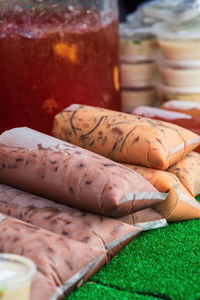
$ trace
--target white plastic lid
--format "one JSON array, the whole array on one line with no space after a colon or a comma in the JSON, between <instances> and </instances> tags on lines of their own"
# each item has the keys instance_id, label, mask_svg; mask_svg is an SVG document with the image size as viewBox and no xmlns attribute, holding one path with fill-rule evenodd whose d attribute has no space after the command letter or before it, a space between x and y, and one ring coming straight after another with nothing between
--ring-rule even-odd
<instances>
[{"instance_id":1,"label":"white plastic lid","mask_svg":"<svg viewBox=\"0 0 200 300\"><path fill-rule=\"evenodd\" d=\"M169 86L161 84L156 84L155 87L159 90L164 92L164 93L181 94L196 94L200 93L200 86L190 87L181 87Z\"/></svg>"},{"instance_id":2,"label":"white plastic lid","mask_svg":"<svg viewBox=\"0 0 200 300\"><path fill-rule=\"evenodd\" d=\"M120 58L120 62L125 63L133 63L148 62L153 62L153 56L147 55L122 55L121 53Z\"/></svg>"},{"instance_id":3,"label":"white plastic lid","mask_svg":"<svg viewBox=\"0 0 200 300\"><path fill-rule=\"evenodd\" d=\"M125 23L120 23L119 30L120 34L120 38L138 40L146 39L150 39L155 38L153 34L152 35L152 31L151 27L144 27L136 28L132 27L129 25Z\"/></svg>"},{"instance_id":4,"label":"white plastic lid","mask_svg":"<svg viewBox=\"0 0 200 300\"><path fill-rule=\"evenodd\" d=\"M183 40L200 39L200 17L194 19L184 23L180 24L171 23L167 22L159 22L153 25L152 28L152 33L156 35L159 39L164 40Z\"/></svg>"},{"instance_id":5,"label":"white plastic lid","mask_svg":"<svg viewBox=\"0 0 200 300\"><path fill-rule=\"evenodd\" d=\"M158 57L153 57L160 66L164 66L177 69L195 69L200 68L200 60L184 61L173 60L169 60L164 58L160 56L156 56Z\"/></svg>"}]
</instances>

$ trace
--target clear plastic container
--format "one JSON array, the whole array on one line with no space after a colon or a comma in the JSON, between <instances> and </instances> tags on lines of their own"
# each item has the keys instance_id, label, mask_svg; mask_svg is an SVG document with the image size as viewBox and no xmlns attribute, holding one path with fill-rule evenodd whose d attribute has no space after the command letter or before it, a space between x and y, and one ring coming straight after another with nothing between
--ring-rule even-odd
<instances>
[{"instance_id":1,"label":"clear plastic container","mask_svg":"<svg viewBox=\"0 0 200 300\"><path fill-rule=\"evenodd\" d=\"M157 69L157 67L155 63L150 61L150 62L130 63L121 63L120 66L120 71L121 87L126 87L124 88L131 87L137 87L135 88L142 87L148 87L152 86L152 82L155 76Z\"/></svg>"},{"instance_id":2,"label":"clear plastic container","mask_svg":"<svg viewBox=\"0 0 200 300\"><path fill-rule=\"evenodd\" d=\"M200 67L193 68L183 67L176 67L169 63L168 64L169 60L165 60L164 59L160 60L157 60L157 61L159 68L160 74L164 84L171 86L184 87L191 87L200 86Z\"/></svg>"},{"instance_id":3,"label":"clear plastic container","mask_svg":"<svg viewBox=\"0 0 200 300\"><path fill-rule=\"evenodd\" d=\"M27 258L22 256L11 254L0 254L0 300L28 300L30 295L30 289L31 283L36 273L36 267L34 262Z\"/></svg>"},{"instance_id":4,"label":"clear plastic container","mask_svg":"<svg viewBox=\"0 0 200 300\"><path fill-rule=\"evenodd\" d=\"M150 28L133 28L126 24L120 24L120 61L123 62L135 62L148 60L153 59L154 55L159 51L158 49L158 45L156 39L152 34Z\"/></svg>"},{"instance_id":5,"label":"clear plastic container","mask_svg":"<svg viewBox=\"0 0 200 300\"><path fill-rule=\"evenodd\" d=\"M170 100L180 100L191 101L200 102L200 86L196 87L181 87L169 86L160 84L156 84L156 89L161 103Z\"/></svg>"},{"instance_id":6,"label":"clear plastic container","mask_svg":"<svg viewBox=\"0 0 200 300\"><path fill-rule=\"evenodd\" d=\"M156 62L161 66L165 66L170 68L181 69L196 69L200 68L200 60L170 60L166 59L159 55L156 57L155 58Z\"/></svg>"},{"instance_id":7,"label":"clear plastic container","mask_svg":"<svg viewBox=\"0 0 200 300\"><path fill-rule=\"evenodd\" d=\"M200 69L194 69L188 70L190 69L182 70L169 68L163 67L161 69L160 67L160 72L163 82L168 85L180 87L186 87L184 86L191 87L200 86Z\"/></svg>"},{"instance_id":8,"label":"clear plastic container","mask_svg":"<svg viewBox=\"0 0 200 300\"><path fill-rule=\"evenodd\" d=\"M149 88L147 89L127 89L121 90L121 99L122 111L126 113L132 113L133 110L138 106L144 105L151 106L155 105L155 104L157 100L157 96L155 91L153 88Z\"/></svg>"},{"instance_id":9,"label":"clear plastic container","mask_svg":"<svg viewBox=\"0 0 200 300\"><path fill-rule=\"evenodd\" d=\"M167 59L171 60L184 61L200 60L200 18L197 18L190 21L181 24L177 24L164 22L160 22L154 25L151 31L157 36L158 40L158 44L160 45L163 56Z\"/></svg>"}]
</instances>

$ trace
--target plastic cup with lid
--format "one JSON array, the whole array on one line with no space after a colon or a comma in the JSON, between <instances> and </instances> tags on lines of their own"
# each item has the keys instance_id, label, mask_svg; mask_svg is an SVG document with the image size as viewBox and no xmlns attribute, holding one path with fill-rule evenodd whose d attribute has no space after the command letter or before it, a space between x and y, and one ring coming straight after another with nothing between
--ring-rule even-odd
<instances>
[{"instance_id":1,"label":"plastic cup with lid","mask_svg":"<svg viewBox=\"0 0 200 300\"><path fill-rule=\"evenodd\" d=\"M127 24L121 22L120 27L120 61L123 62L135 62L148 60L152 60L155 54L158 50L158 45L155 37L151 32L151 28L136 28L132 27Z\"/></svg>"},{"instance_id":2,"label":"plastic cup with lid","mask_svg":"<svg viewBox=\"0 0 200 300\"><path fill-rule=\"evenodd\" d=\"M160 22L155 24L152 28L152 32L157 36L158 40L158 44L160 45L161 51L163 55L166 59L180 61L189 61L200 60L200 18L198 17L194 19L184 23L179 24L166 22Z\"/></svg>"},{"instance_id":3,"label":"plastic cup with lid","mask_svg":"<svg viewBox=\"0 0 200 300\"><path fill-rule=\"evenodd\" d=\"M28 300L30 296L30 289L31 283L36 273L36 266L34 262L27 258L23 256L11 254L0 254L0 300Z\"/></svg>"},{"instance_id":4,"label":"plastic cup with lid","mask_svg":"<svg viewBox=\"0 0 200 300\"><path fill-rule=\"evenodd\" d=\"M172 86L161 84L160 83L155 85L159 98L161 103L170 100L180 100L189 101L200 102L200 86L190 87L180 87Z\"/></svg>"},{"instance_id":5,"label":"plastic cup with lid","mask_svg":"<svg viewBox=\"0 0 200 300\"><path fill-rule=\"evenodd\" d=\"M200 86L200 61L186 61L186 63L185 63L181 61L180 62L171 60L167 60L163 58L157 58L156 61L158 65L160 73L163 83L170 86L185 87L191 87Z\"/></svg>"}]
</instances>

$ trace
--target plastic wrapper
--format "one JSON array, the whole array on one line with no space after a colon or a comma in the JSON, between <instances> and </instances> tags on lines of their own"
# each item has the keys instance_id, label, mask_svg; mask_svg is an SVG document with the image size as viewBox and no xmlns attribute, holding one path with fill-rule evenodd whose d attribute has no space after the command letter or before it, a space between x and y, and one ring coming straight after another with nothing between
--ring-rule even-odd
<instances>
[{"instance_id":1,"label":"plastic wrapper","mask_svg":"<svg viewBox=\"0 0 200 300\"><path fill-rule=\"evenodd\" d=\"M195 102L200 102L200 86L198 87L181 87L169 86L161 84L156 84L155 86L159 97L161 102L162 103L169 100L181 100Z\"/></svg>"},{"instance_id":2,"label":"plastic wrapper","mask_svg":"<svg viewBox=\"0 0 200 300\"><path fill-rule=\"evenodd\" d=\"M122 216L127 214L150 206L165 199L166 195L158 192L153 186L137 173L131 171L112 161L81 148L27 128L17 128L4 132L0 137L0 159L1 163L0 172L0 182L31 192L67 205L103 215L116 216Z\"/></svg>"},{"instance_id":3,"label":"plastic wrapper","mask_svg":"<svg viewBox=\"0 0 200 300\"><path fill-rule=\"evenodd\" d=\"M152 82L157 70L156 65L154 62L144 62L140 63L121 63L120 67L121 87L123 88L127 88L136 87L134 88L150 87L152 86Z\"/></svg>"},{"instance_id":4,"label":"plastic wrapper","mask_svg":"<svg viewBox=\"0 0 200 300\"><path fill-rule=\"evenodd\" d=\"M168 171L176 175L188 191L195 197L200 194L200 154L195 152L190 152L187 156L177 163L168 169Z\"/></svg>"},{"instance_id":5,"label":"plastic wrapper","mask_svg":"<svg viewBox=\"0 0 200 300\"><path fill-rule=\"evenodd\" d=\"M148 230L159 228L167 226L167 223L165 218L160 214L153 209L151 208L147 208L142 210L141 210L132 214L119 218L119 220L128 224L136 226L142 229L143 231Z\"/></svg>"},{"instance_id":6,"label":"plastic wrapper","mask_svg":"<svg viewBox=\"0 0 200 300\"><path fill-rule=\"evenodd\" d=\"M53 135L59 138L110 158L117 161L131 163L159 169L166 169L171 165L178 161L200 144L200 137L194 133L176 125L164 122L113 111L95 107L83 106L74 104L55 116L53 131Z\"/></svg>"},{"instance_id":7,"label":"plastic wrapper","mask_svg":"<svg viewBox=\"0 0 200 300\"><path fill-rule=\"evenodd\" d=\"M93 248L87 245L50 232L28 223L0 214L0 248L2 253L9 253L23 255L29 258L35 262L37 266L37 272L32 284L30 300L36 300L40 299L45 300L54 300L59 299L65 294L69 293L72 288L80 285L105 264L106 260L106 254L105 250Z\"/></svg>"},{"instance_id":8,"label":"plastic wrapper","mask_svg":"<svg viewBox=\"0 0 200 300\"><path fill-rule=\"evenodd\" d=\"M178 112L167 111L161 108L157 108L145 106L138 106L133 110L133 114L136 115L140 116L154 119L172 123L192 131L197 134L200 135L200 118L191 116L187 114Z\"/></svg>"},{"instance_id":9,"label":"plastic wrapper","mask_svg":"<svg viewBox=\"0 0 200 300\"><path fill-rule=\"evenodd\" d=\"M137 166L126 164L122 164L139 173L156 187L160 191L165 192L169 192L167 199L160 204L153 206L154 209L160 214L169 222L187 220L191 219L200 218L200 204L188 191L175 175L171 173L164 171L156 170L154 169Z\"/></svg>"},{"instance_id":10,"label":"plastic wrapper","mask_svg":"<svg viewBox=\"0 0 200 300\"><path fill-rule=\"evenodd\" d=\"M38 196L21 191L5 185L0 184L0 211L3 213L40 227L69 238L75 240L85 243L90 246L106 250L107 254L107 261L119 251L132 239L138 234L140 233L141 229L131 226L116 220L88 213L59 204Z\"/></svg>"},{"instance_id":11,"label":"plastic wrapper","mask_svg":"<svg viewBox=\"0 0 200 300\"><path fill-rule=\"evenodd\" d=\"M157 99L157 96L155 90L152 88L145 88L143 89L122 89L121 92L121 101L122 111L126 113L130 113L134 110L133 109L140 105L150 105L148 106L154 105Z\"/></svg>"},{"instance_id":12,"label":"plastic wrapper","mask_svg":"<svg viewBox=\"0 0 200 300\"><path fill-rule=\"evenodd\" d=\"M193 19L200 14L200 6L198 0L192 0L188 1L182 0L156 0L152 1L148 1L141 5L139 7L135 12L128 15L127 20L131 25L136 27L144 25L149 26L158 22L159 21L168 21L172 23L184 23L188 21Z\"/></svg>"},{"instance_id":13,"label":"plastic wrapper","mask_svg":"<svg viewBox=\"0 0 200 300\"><path fill-rule=\"evenodd\" d=\"M199 117L200 119L200 103L196 102L187 101L171 100L169 101L167 101L162 104L161 108L164 109L171 111L174 111L188 114L195 117Z\"/></svg>"}]
</instances>

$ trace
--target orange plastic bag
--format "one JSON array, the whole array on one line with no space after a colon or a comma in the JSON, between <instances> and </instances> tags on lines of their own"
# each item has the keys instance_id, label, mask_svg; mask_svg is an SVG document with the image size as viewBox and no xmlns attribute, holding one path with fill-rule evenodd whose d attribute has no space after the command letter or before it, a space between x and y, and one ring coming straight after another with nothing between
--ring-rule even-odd
<instances>
[{"instance_id":1,"label":"orange plastic bag","mask_svg":"<svg viewBox=\"0 0 200 300\"><path fill-rule=\"evenodd\" d=\"M165 217L168 222L186 220L191 219L200 218L200 204L188 191L174 174L164 171L156 170L154 169L137 166L126 164L122 164L139 173L156 187L160 191L165 192L169 192L167 199L161 203L153 206L154 209L164 217Z\"/></svg>"},{"instance_id":2,"label":"orange plastic bag","mask_svg":"<svg viewBox=\"0 0 200 300\"><path fill-rule=\"evenodd\" d=\"M74 104L55 116L53 131L53 135L56 137L95 152L116 161L130 163L164 170L178 161L200 144L200 136L188 130L173 124L118 112L95 107L83 106Z\"/></svg>"},{"instance_id":3,"label":"orange plastic bag","mask_svg":"<svg viewBox=\"0 0 200 300\"><path fill-rule=\"evenodd\" d=\"M191 194L195 197L200 194L200 154L195 152L191 152L180 161L175 164L168 169L169 172L175 174Z\"/></svg>"}]
</instances>

